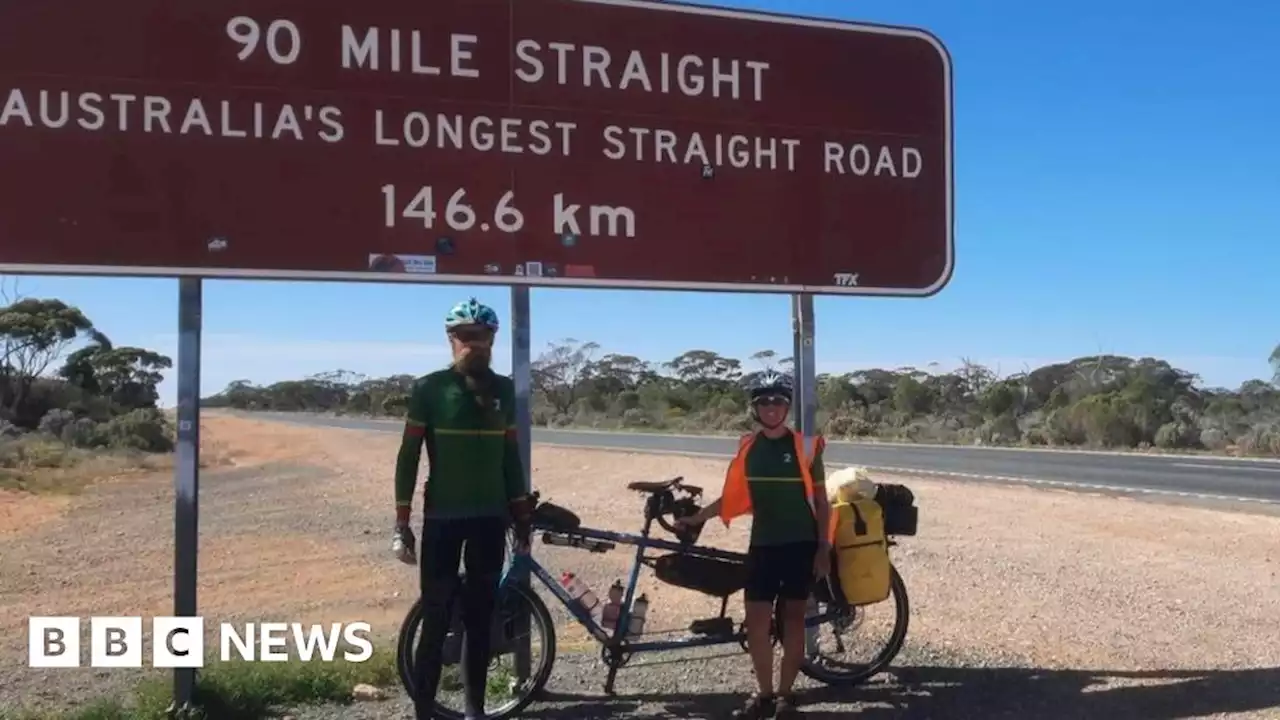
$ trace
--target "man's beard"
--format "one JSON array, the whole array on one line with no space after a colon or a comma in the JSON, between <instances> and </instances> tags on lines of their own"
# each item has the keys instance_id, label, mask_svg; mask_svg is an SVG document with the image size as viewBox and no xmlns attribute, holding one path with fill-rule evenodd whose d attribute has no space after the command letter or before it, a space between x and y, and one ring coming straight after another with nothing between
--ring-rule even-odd
<instances>
[{"instance_id":1,"label":"man's beard","mask_svg":"<svg viewBox=\"0 0 1280 720\"><path fill-rule=\"evenodd\" d=\"M471 349L464 353L456 360L455 365L459 371L470 378L481 378L489 375L491 358L490 353L484 350Z\"/></svg>"},{"instance_id":2,"label":"man's beard","mask_svg":"<svg viewBox=\"0 0 1280 720\"><path fill-rule=\"evenodd\" d=\"M474 393L477 404L488 426L496 428L501 426L501 419L494 406L494 375L490 368L491 354L487 351L473 348L462 354L455 362L456 369L463 374L465 386Z\"/></svg>"}]
</instances>

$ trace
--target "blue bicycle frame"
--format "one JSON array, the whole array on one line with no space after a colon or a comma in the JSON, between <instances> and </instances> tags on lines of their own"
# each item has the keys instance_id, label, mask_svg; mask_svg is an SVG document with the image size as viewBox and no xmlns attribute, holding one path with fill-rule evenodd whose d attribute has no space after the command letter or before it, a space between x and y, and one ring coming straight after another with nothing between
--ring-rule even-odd
<instances>
[{"instance_id":1,"label":"blue bicycle frame","mask_svg":"<svg viewBox=\"0 0 1280 720\"><path fill-rule=\"evenodd\" d=\"M743 553L685 544L650 537L653 522L652 518L647 518L641 534L621 533L581 527L569 530L535 526L534 531L559 535L576 540L592 540L637 547L615 633L611 636L610 631L598 623L590 612L574 600L548 570L530 555L515 556L503 575L499 586L506 587L508 583L523 581L531 575L537 578L569 611L582 626L603 646L618 646L625 640L638 579L646 551L651 548L728 561L743 561L746 557ZM627 642L625 650L629 653L710 646L740 642L746 637L745 632L738 631L730 635L694 635L674 640L642 642ZM805 618L806 629L816 627L830 619L828 611Z\"/></svg>"}]
</instances>

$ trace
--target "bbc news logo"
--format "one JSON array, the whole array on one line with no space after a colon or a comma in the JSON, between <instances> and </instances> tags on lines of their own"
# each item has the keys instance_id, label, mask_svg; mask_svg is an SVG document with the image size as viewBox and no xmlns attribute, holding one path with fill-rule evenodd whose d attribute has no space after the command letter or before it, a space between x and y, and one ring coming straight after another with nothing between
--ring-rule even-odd
<instances>
[{"instance_id":1,"label":"bbc news logo","mask_svg":"<svg viewBox=\"0 0 1280 720\"><path fill-rule=\"evenodd\" d=\"M219 657L224 663L237 657L244 661L281 662L295 657L307 662L317 657L324 662L335 662L339 657L346 662L365 662L372 657L371 626L366 622L332 623L327 626L279 622L233 624L223 622L218 627ZM89 666L101 668L137 668L143 666L145 636L142 617L95 616L89 618ZM151 621L150 664L162 668L200 668L205 664L205 623L203 617L154 617ZM73 616L31 616L28 625L29 667L60 668L81 666L82 618Z\"/></svg>"}]
</instances>

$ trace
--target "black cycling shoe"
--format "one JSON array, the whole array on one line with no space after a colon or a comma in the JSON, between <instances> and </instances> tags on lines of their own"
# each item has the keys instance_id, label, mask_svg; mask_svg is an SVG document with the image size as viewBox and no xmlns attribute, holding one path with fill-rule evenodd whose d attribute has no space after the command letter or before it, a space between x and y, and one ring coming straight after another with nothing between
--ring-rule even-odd
<instances>
[{"instance_id":1,"label":"black cycling shoe","mask_svg":"<svg viewBox=\"0 0 1280 720\"><path fill-rule=\"evenodd\" d=\"M774 698L770 696L764 696L757 693L749 697L744 706L733 712L731 716L732 720L762 720L774 717Z\"/></svg>"},{"instance_id":2,"label":"black cycling shoe","mask_svg":"<svg viewBox=\"0 0 1280 720\"><path fill-rule=\"evenodd\" d=\"M799 718L801 714L798 707L795 695L792 693L780 695L775 702L775 711L774 716L775 720L795 720Z\"/></svg>"}]
</instances>

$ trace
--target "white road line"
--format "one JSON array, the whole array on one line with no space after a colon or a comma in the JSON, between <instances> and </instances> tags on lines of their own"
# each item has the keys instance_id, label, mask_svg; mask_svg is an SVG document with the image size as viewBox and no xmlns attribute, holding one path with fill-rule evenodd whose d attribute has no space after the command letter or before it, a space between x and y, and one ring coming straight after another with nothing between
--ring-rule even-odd
<instances>
[{"instance_id":1,"label":"white road line","mask_svg":"<svg viewBox=\"0 0 1280 720\"><path fill-rule=\"evenodd\" d=\"M1256 467L1232 465L1222 465L1199 463L1172 463L1173 466L1180 467L1193 468L1203 470L1212 470L1256 472L1280 473L1280 467Z\"/></svg>"}]
</instances>

